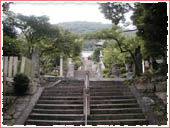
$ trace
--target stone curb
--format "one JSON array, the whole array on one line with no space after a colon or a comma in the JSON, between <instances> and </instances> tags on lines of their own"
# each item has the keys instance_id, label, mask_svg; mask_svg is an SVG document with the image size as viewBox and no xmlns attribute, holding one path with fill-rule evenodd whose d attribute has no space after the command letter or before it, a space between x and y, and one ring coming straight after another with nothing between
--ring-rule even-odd
<instances>
[{"instance_id":1,"label":"stone curb","mask_svg":"<svg viewBox=\"0 0 170 128\"><path fill-rule=\"evenodd\" d=\"M149 124L150 125L160 125L160 123L157 118L156 118L151 110L150 106L146 105L145 104L143 100L142 99L142 98L139 93L138 93L136 88L135 85L133 85L133 84L129 87L131 91L136 98L139 105L143 112L146 116L147 120L148 118Z\"/></svg>"},{"instance_id":2,"label":"stone curb","mask_svg":"<svg viewBox=\"0 0 170 128\"><path fill-rule=\"evenodd\" d=\"M24 125L25 122L33 108L41 95L44 89L44 87L40 87L37 89L37 93L36 91L35 96L34 94L31 98L31 100L28 104L26 108L18 119L16 120L15 125Z\"/></svg>"}]
</instances>

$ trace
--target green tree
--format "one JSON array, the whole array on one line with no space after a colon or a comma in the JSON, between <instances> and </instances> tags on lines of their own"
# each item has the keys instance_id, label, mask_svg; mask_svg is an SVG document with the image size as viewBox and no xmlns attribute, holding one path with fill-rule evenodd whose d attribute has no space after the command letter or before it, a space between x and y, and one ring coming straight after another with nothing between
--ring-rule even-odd
<instances>
[{"instance_id":1,"label":"green tree","mask_svg":"<svg viewBox=\"0 0 170 128\"><path fill-rule=\"evenodd\" d=\"M3 6L3 22L2 20L3 28L3 36L9 36L11 38L16 39L17 37L17 33L15 27L16 17L15 13L14 13L10 11L9 10L11 2L7 3L6 1L2 6Z\"/></svg>"},{"instance_id":2,"label":"green tree","mask_svg":"<svg viewBox=\"0 0 170 128\"><path fill-rule=\"evenodd\" d=\"M167 26L168 25L167 22L168 19L167 14L167 3L162 3L158 2L160 3L138 3L135 7L134 13L132 17L132 19L138 30L137 35L143 39L145 41L144 46L146 50L148 58L150 57L154 60L158 58L163 58L164 62L164 64L166 64L167 54L167 33L168 35Z\"/></svg>"},{"instance_id":3,"label":"green tree","mask_svg":"<svg viewBox=\"0 0 170 128\"><path fill-rule=\"evenodd\" d=\"M108 19L112 21L112 24L117 25L121 22L123 22L124 24L125 20L125 16L124 14L128 12L132 9L132 5L131 7L130 4L126 3L115 2L111 3L110 2L106 3L101 3L100 6L101 11L104 15L106 19Z\"/></svg>"},{"instance_id":4,"label":"green tree","mask_svg":"<svg viewBox=\"0 0 170 128\"><path fill-rule=\"evenodd\" d=\"M135 48L139 46L141 42L142 43L144 42L139 38L127 38L124 36L121 28L117 26L113 26L112 29L104 29L100 31L93 34L88 35L91 36L88 38L92 38L108 40L114 41L112 42L115 43L116 47L119 49L121 54L123 53L124 54L128 53L133 61L133 62L135 65L135 72L136 70L135 74L138 75L141 73L138 73L139 69L136 58L135 57Z\"/></svg>"},{"instance_id":5,"label":"green tree","mask_svg":"<svg viewBox=\"0 0 170 128\"><path fill-rule=\"evenodd\" d=\"M20 14L18 15L17 16L17 20L18 18L16 25L17 23L17 27L21 29L22 33L23 34L27 44L28 56L30 59L35 48L39 46L40 41L50 39L54 39L59 32L59 28L55 26L53 26L48 22L49 20L47 16L37 16L39 17L33 16L25 16Z\"/></svg>"}]
</instances>

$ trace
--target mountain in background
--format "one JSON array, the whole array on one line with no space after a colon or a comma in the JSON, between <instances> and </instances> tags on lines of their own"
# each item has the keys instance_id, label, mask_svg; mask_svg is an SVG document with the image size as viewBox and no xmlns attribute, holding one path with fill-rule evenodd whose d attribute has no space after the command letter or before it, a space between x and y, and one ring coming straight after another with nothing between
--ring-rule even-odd
<instances>
[{"instance_id":1,"label":"mountain in background","mask_svg":"<svg viewBox=\"0 0 170 128\"><path fill-rule=\"evenodd\" d=\"M81 34L96 32L101 30L105 28L111 28L112 26L112 24L104 24L97 22L92 22L80 21L76 21L74 22L67 22L59 23L58 25L66 29L68 29L72 32L74 33ZM93 51L95 47L96 40L86 40L83 45L83 51ZM136 36L136 32L134 31L130 31L132 32L124 32L124 35L129 37L133 37Z\"/></svg>"},{"instance_id":2,"label":"mountain in background","mask_svg":"<svg viewBox=\"0 0 170 128\"><path fill-rule=\"evenodd\" d=\"M67 22L59 23L58 25L64 28L68 29L72 32L81 34L84 33L89 33L98 31L105 28L111 28L112 26L112 24L104 24L97 22L90 22L80 21L76 21L74 22Z\"/></svg>"}]
</instances>

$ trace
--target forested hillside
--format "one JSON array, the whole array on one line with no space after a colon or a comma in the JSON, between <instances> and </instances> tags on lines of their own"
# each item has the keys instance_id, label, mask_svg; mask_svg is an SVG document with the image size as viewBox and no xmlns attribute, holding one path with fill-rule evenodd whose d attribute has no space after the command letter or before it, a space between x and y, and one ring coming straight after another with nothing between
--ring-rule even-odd
<instances>
[{"instance_id":1,"label":"forested hillside","mask_svg":"<svg viewBox=\"0 0 170 128\"><path fill-rule=\"evenodd\" d=\"M78 34L83 34L95 32L99 31L105 28L111 28L112 26L112 24L104 24L97 22L86 22L80 21L76 21L74 22L69 22L59 23L58 25L64 28L68 29L72 32ZM83 45L83 50L86 51L90 51L94 50L96 41L94 40L88 40L84 42ZM124 32L125 36L134 37L136 34L137 33L133 31L131 32Z\"/></svg>"},{"instance_id":2,"label":"forested hillside","mask_svg":"<svg viewBox=\"0 0 170 128\"><path fill-rule=\"evenodd\" d=\"M79 34L86 33L95 32L100 30L104 28L110 28L113 26L110 24L104 24L96 22L89 22L77 21L75 22L69 22L59 23L58 25L63 27L66 28L70 29L70 31L77 33L81 33Z\"/></svg>"}]
</instances>

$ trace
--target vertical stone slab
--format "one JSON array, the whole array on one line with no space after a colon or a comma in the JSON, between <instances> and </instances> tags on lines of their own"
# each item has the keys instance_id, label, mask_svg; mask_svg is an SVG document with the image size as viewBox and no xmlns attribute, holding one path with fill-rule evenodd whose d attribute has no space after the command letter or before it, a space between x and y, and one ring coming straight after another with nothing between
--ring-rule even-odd
<instances>
[{"instance_id":1,"label":"vertical stone slab","mask_svg":"<svg viewBox=\"0 0 170 128\"><path fill-rule=\"evenodd\" d=\"M23 73L24 73L25 65L26 58L24 57L22 57L21 66L20 72Z\"/></svg>"},{"instance_id":2,"label":"vertical stone slab","mask_svg":"<svg viewBox=\"0 0 170 128\"><path fill-rule=\"evenodd\" d=\"M60 77L63 77L63 56L60 56Z\"/></svg>"},{"instance_id":3,"label":"vertical stone slab","mask_svg":"<svg viewBox=\"0 0 170 128\"><path fill-rule=\"evenodd\" d=\"M13 66L13 70L14 68L13 72L13 76L15 76L17 72L18 61L18 57L14 57L13 59L14 59L13 63L14 61Z\"/></svg>"},{"instance_id":4,"label":"vertical stone slab","mask_svg":"<svg viewBox=\"0 0 170 128\"><path fill-rule=\"evenodd\" d=\"M3 56L3 72L4 74L2 75L7 76L8 66L8 57L7 56Z\"/></svg>"},{"instance_id":5,"label":"vertical stone slab","mask_svg":"<svg viewBox=\"0 0 170 128\"><path fill-rule=\"evenodd\" d=\"M24 72L28 77L28 72L29 68L28 64L28 60L29 59L25 58L25 65Z\"/></svg>"},{"instance_id":6,"label":"vertical stone slab","mask_svg":"<svg viewBox=\"0 0 170 128\"><path fill-rule=\"evenodd\" d=\"M73 65L70 57L68 60L68 64L67 69L68 67L67 73L67 77L74 77L74 63Z\"/></svg>"},{"instance_id":7,"label":"vertical stone slab","mask_svg":"<svg viewBox=\"0 0 170 128\"><path fill-rule=\"evenodd\" d=\"M12 77L12 71L13 63L13 59L12 55L9 59L9 64L8 77Z\"/></svg>"},{"instance_id":8,"label":"vertical stone slab","mask_svg":"<svg viewBox=\"0 0 170 128\"><path fill-rule=\"evenodd\" d=\"M40 49L39 48L35 48L35 49L32 55L33 71L35 72L33 72L35 77L39 78L40 74Z\"/></svg>"}]
</instances>

